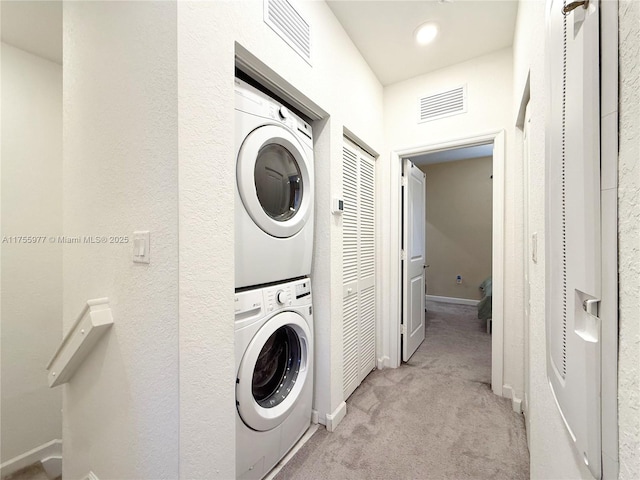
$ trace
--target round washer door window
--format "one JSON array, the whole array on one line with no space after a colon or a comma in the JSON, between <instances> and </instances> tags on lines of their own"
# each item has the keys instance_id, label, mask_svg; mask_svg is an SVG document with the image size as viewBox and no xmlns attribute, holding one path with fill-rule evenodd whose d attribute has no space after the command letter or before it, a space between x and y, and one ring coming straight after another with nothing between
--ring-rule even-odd
<instances>
[{"instance_id":1,"label":"round washer door window","mask_svg":"<svg viewBox=\"0 0 640 480\"><path fill-rule=\"evenodd\" d=\"M313 187L312 166L301 144L291 132L283 127L275 125L268 125L256 129L245 138L238 155L236 172L238 189L245 208L255 223L266 233L275 237L284 238L292 236L301 230L310 217L312 211Z\"/></svg>"},{"instance_id":2,"label":"round washer door window","mask_svg":"<svg viewBox=\"0 0 640 480\"><path fill-rule=\"evenodd\" d=\"M310 343L310 330L301 316L293 312L283 312L270 319L255 335L244 354L239 370L236 388L237 407L242 420L252 429L262 431L273 429L285 420L294 406L307 378Z\"/></svg>"},{"instance_id":3,"label":"round washer door window","mask_svg":"<svg viewBox=\"0 0 640 480\"><path fill-rule=\"evenodd\" d=\"M281 327L272 334L262 348L255 366L252 379L252 393L255 401L264 408L272 408L283 402L294 387L298 377L302 361L301 343L298 335L292 327L286 325Z\"/></svg>"}]
</instances>

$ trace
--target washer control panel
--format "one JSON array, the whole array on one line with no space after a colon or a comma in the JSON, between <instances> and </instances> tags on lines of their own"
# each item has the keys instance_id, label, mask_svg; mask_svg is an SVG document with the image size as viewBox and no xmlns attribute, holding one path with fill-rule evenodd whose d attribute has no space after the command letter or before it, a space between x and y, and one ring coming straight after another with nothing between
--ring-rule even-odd
<instances>
[{"instance_id":1,"label":"washer control panel","mask_svg":"<svg viewBox=\"0 0 640 480\"><path fill-rule=\"evenodd\" d=\"M300 299L311 295L310 282L311 281L307 280L300 283L295 284L295 297L296 299Z\"/></svg>"},{"instance_id":2,"label":"washer control panel","mask_svg":"<svg viewBox=\"0 0 640 480\"><path fill-rule=\"evenodd\" d=\"M291 289L291 285L283 285L281 286L277 286L265 289L264 291L265 303L267 312L273 312L274 310L292 305Z\"/></svg>"},{"instance_id":3,"label":"washer control panel","mask_svg":"<svg viewBox=\"0 0 640 480\"><path fill-rule=\"evenodd\" d=\"M309 279L304 279L285 284L277 285L270 287L264 288L264 303L266 312L270 312L292 306L301 305L311 302L311 291Z\"/></svg>"},{"instance_id":4,"label":"washer control panel","mask_svg":"<svg viewBox=\"0 0 640 480\"><path fill-rule=\"evenodd\" d=\"M262 291L258 290L248 291L236 294L234 306L236 316L254 312L258 312L262 309L263 301Z\"/></svg>"},{"instance_id":5,"label":"washer control panel","mask_svg":"<svg viewBox=\"0 0 640 480\"><path fill-rule=\"evenodd\" d=\"M309 309L311 309L312 298L311 297L311 284L310 279L304 278L299 280L267 287L241 291L235 294L235 321L236 329L244 327L265 316L280 310L286 310L292 307L296 307L309 305Z\"/></svg>"}]
</instances>

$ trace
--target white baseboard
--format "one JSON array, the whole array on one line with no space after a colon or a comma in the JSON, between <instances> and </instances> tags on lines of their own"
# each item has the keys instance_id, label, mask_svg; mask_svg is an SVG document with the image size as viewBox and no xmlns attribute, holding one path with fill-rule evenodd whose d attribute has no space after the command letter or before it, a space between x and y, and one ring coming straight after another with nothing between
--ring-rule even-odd
<instances>
[{"instance_id":1,"label":"white baseboard","mask_svg":"<svg viewBox=\"0 0 640 480\"><path fill-rule=\"evenodd\" d=\"M508 385L503 385L503 397L508 398L512 400L512 408L514 412L522 414L522 399L517 397L514 390L512 386Z\"/></svg>"},{"instance_id":2,"label":"white baseboard","mask_svg":"<svg viewBox=\"0 0 640 480\"><path fill-rule=\"evenodd\" d=\"M474 306L476 306L479 302L479 300L459 298L453 297L440 296L430 295L425 295L425 300L428 301L446 303Z\"/></svg>"},{"instance_id":3,"label":"white baseboard","mask_svg":"<svg viewBox=\"0 0 640 480\"><path fill-rule=\"evenodd\" d=\"M326 414L325 425L329 432L333 432L337 427L342 420L346 415L347 410L346 407L346 402L343 401L332 414Z\"/></svg>"},{"instance_id":4,"label":"white baseboard","mask_svg":"<svg viewBox=\"0 0 640 480\"><path fill-rule=\"evenodd\" d=\"M49 480L54 480L62 475L62 455L55 455L42 459L41 462L42 466L45 471L46 475Z\"/></svg>"},{"instance_id":5,"label":"white baseboard","mask_svg":"<svg viewBox=\"0 0 640 480\"><path fill-rule=\"evenodd\" d=\"M15 457L5 462L0 465L0 478L3 478L33 464L52 457L62 457L62 440L58 439L55 439L31 450L21 455Z\"/></svg>"},{"instance_id":6,"label":"white baseboard","mask_svg":"<svg viewBox=\"0 0 640 480\"><path fill-rule=\"evenodd\" d=\"M381 370L390 366L390 359L387 355L377 359L377 369Z\"/></svg>"}]
</instances>

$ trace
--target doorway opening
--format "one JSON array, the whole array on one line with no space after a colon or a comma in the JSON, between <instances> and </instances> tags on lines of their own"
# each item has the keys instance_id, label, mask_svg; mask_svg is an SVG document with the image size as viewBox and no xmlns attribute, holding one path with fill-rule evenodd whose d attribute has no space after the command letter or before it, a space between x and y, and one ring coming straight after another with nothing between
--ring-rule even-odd
<instances>
[{"instance_id":1,"label":"doorway opening","mask_svg":"<svg viewBox=\"0 0 640 480\"><path fill-rule=\"evenodd\" d=\"M404 281L403 264L403 256L410 257L409 252L403 252L403 231L406 236L407 229L403 222L402 207L407 200L403 186L402 172L404 159L413 159L435 155L450 155L459 150L473 148L492 150L491 161L493 179L488 179L491 183L492 200L491 219L491 273L492 287L491 310L491 386L493 393L503 396L503 328L504 294L504 181L505 136L502 130L481 135L425 145L408 149L399 149L391 152L390 173L391 182L390 197L390 207L389 252L384 252L386 264L389 268L389 280L390 292L388 316L389 324L385 332L388 336L388 365L393 368L401 365L403 348L403 313L407 304L402 286ZM426 299L423 286L422 298ZM430 264L427 257L425 266ZM401 252L397 256L392 252ZM464 276L461 280L464 286Z\"/></svg>"},{"instance_id":2,"label":"doorway opening","mask_svg":"<svg viewBox=\"0 0 640 480\"><path fill-rule=\"evenodd\" d=\"M426 183L425 214L419 221L426 221L424 231L425 254L424 277L425 311L439 303L435 310L452 311L457 309L473 322L474 326L483 328L487 334L491 334L492 304L492 221L493 143L417 155L408 159L424 174ZM459 307L447 309L448 305Z\"/></svg>"}]
</instances>

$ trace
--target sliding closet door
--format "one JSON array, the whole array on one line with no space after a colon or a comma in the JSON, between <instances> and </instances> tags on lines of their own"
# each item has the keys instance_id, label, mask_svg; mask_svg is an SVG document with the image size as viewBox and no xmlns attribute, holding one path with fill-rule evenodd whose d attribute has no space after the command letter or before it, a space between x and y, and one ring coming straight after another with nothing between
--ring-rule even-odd
<instances>
[{"instance_id":1,"label":"sliding closet door","mask_svg":"<svg viewBox=\"0 0 640 480\"><path fill-rule=\"evenodd\" d=\"M343 223L343 386L345 399L351 394L375 366L375 163L373 158L350 141L344 138L343 155L343 198L344 202Z\"/></svg>"}]
</instances>

